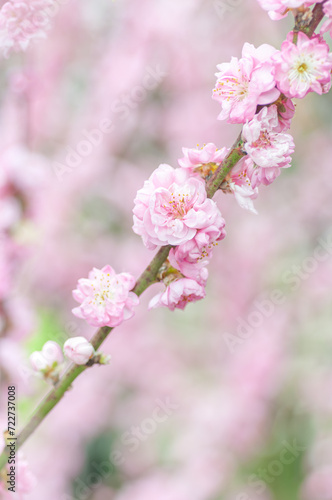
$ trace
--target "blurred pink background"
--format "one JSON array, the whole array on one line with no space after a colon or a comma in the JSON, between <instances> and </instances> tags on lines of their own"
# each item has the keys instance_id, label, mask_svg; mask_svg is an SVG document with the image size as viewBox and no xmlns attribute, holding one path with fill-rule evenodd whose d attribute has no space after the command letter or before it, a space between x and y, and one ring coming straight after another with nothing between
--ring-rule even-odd
<instances>
[{"instance_id":1,"label":"blurred pink background","mask_svg":"<svg viewBox=\"0 0 332 500\"><path fill-rule=\"evenodd\" d=\"M160 309L147 312L148 300L160 289L156 284L143 295L134 318L113 331L102 349L113 357L109 365L86 370L22 449L37 483L26 500L157 500L332 500L332 268L331 95L311 95L299 103L291 129L296 145L292 168L284 172L269 188L262 188L256 204L258 216L240 209L231 195L217 194L216 199L226 221L227 237L214 252L205 300L173 313ZM47 384L33 376L28 361L29 354L50 338L62 344L69 335L92 336L94 329L70 314L75 303L70 293L91 268L110 264L119 272L126 271L138 276L153 256L131 230L133 201L137 190L160 162L176 166L183 148L214 141L218 147L230 146L238 135L238 127L218 121L219 105L211 99L217 64L239 55L245 40L257 46L267 42L279 48L292 23L291 17L277 23L271 21L254 0L167 0L62 0L46 39L33 44L25 53L2 59L0 117L0 165L11 174L14 204L0 215L0 228L10 228L11 238L0 239L0 324L1 423L5 429L7 385L16 384L19 402L19 427L23 426L47 390ZM270 300L275 289L279 290L279 305Z\"/></svg>"}]
</instances>

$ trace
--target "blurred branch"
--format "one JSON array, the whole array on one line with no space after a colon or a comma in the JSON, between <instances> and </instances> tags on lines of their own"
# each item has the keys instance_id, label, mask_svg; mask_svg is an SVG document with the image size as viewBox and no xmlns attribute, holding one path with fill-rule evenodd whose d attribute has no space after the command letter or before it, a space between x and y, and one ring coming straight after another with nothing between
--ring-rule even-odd
<instances>
[{"instance_id":1,"label":"blurred branch","mask_svg":"<svg viewBox=\"0 0 332 500\"><path fill-rule=\"evenodd\" d=\"M80 374L88 368L87 366L79 366L72 363L67 369L53 389L47 395L37 408L25 427L22 429L17 438L17 450L21 446L62 398L73 382ZM245 154L242 149L243 142L240 134L227 156L210 179L206 182L206 190L209 198L213 197L230 171ZM161 248L138 279L133 290L139 297L150 285L157 282L157 275L160 268L167 258L172 247L169 245ZM312 17L308 25L300 27L298 19L294 28L294 32L302 31L310 37L311 37L320 22L324 16L323 7L324 2L315 6L312 12ZM101 327L95 334L91 340L92 345L97 350L111 332L112 328L108 327ZM6 448L0 456L0 471L6 465L7 457Z\"/></svg>"}]
</instances>

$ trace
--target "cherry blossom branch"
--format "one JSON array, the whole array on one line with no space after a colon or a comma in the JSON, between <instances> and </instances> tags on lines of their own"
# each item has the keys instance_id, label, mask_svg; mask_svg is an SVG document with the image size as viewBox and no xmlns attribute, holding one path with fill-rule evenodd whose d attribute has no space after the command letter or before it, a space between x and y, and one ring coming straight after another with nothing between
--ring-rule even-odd
<instances>
[{"instance_id":1,"label":"cherry blossom branch","mask_svg":"<svg viewBox=\"0 0 332 500\"><path fill-rule=\"evenodd\" d=\"M17 438L17 444L16 448L19 449L27 439L35 430L59 401L60 401L75 379L84 371L89 367L86 365L77 365L72 362L54 387L39 405L26 425L19 434ZM168 256L171 246L169 245L160 249L147 267L138 279L133 290L136 295L140 295L150 286L157 281L156 277L160 268ZM97 350L107 337L113 328L110 327L100 327L91 340L93 347ZM7 462L7 455L4 451L0 457L0 472Z\"/></svg>"},{"instance_id":2,"label":"cherry blossom branch","mask_svg":"<svg viewBox=\"0 0 332 500\"><path fill-rule=\"evenodd\" d=\"M66 371L59 380L55 386L47 395L39 405L26 425L19 434L17 440L17 449L21 447L28 438L36 429L50 412L58 403L62 398L73 382L80 374L88 368L86 365L76 365L72 362ZM222 183L229 172L239 160L243 157L245 153L241 151L241 136L239 136L230 152L209 181L207 181L206 188L208 195L211 198L219 188ZM138 296L142 294L148 287L157 282L157 275L162 265L168 257L169 252L172 247L169 245L161 248L138 279L133 291ZM97 330L91 340L93 347L97 350L111 332L112 328L104 326ZM7 462L7 456L4 451L0 457L0 471Z\"/></svg>"},{"instance_id":3,"label":"cherry blossom branch","mask_svg":"<svg viewBox=\"0 0 332 500\"><path fill-rule=\"evenodd\" d=\"M41 402L28 422L18 435L17 440L17 449L21 446L36 429L49 413L60 401L75 379L93 363L93 361L85 365L79 365L71 363L52 389ZM206 189L208 197L212 198L234 166L238 163L240 159L246 155L243 149L242 131L227 156L219 166L212 176L206 183ZM172 247L171 244L160 248L156 255L138 279L132 291L138 296L142 294L148 287L154 283L158 282L158 273L161 267L166 260ZM306 21L301 13L296 17L296 21L294 32L303 31L307 36L311 37L324 15L323 8L323 4L318 4L314 7L310 21ZM97 350L110 333L113 328L108 326L104 326L98 329L91 340L91 345ZM7 461L7 455L5 450L0 457L0 470L4 467Z\"/></svg>"}]
</instances>

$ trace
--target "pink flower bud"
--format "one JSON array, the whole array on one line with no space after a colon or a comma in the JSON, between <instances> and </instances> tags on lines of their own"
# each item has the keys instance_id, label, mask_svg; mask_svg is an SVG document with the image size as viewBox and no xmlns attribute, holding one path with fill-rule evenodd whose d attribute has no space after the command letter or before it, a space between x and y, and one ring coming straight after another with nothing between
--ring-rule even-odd
<instances>
[{"instance_id":1,"label":"pink flower bud","mask_svg":"<svg viewBox=\"0 0 332 500\"><path fill-rule=\"evenodd\" d=\"M34 371L38 372L44 370L48 368L48 364L46 360L40 351L34 351L30 356L30 362Z\"/></svg>"},{"instance_id":2,"label":"pink flower bud","mask_svg":"<svg viewBox=\"0 0 332 500\"><path fill-rule=\"evenodd\" d=\"M68 358L75 363L79 365L85 365L89 360L95 353L93 346L83 337L75 337L67 340L64 345L64 352L67 358Z\"/></svg>"},{"instance_id":3,"label":"pink flower bud","mask_svg":"<svg viewBox=\"0 0 332 500\"><path fill-rule=\"evenodd\" d=\"M30 356L30 361L33 369L38 372L51 369L53 367L55 367L63 361L63 356L61 348L56 342L52 341L47 341L44 345L41 351L37 351L33 352Z\"/></svg>"},{"instance_id":4,"label":"pink flower bud","mask_svg":"<svg viewBox=\"0 0 332 500\"><path fill-rule=\"evenodd\" d=\"M62 350L59 344L58 344L54 341L47 341L44 345L41 352L44 357L49 363L51 365L55 362L59 363L63 362L63 355Z\"/></svg>"}]
</instances>

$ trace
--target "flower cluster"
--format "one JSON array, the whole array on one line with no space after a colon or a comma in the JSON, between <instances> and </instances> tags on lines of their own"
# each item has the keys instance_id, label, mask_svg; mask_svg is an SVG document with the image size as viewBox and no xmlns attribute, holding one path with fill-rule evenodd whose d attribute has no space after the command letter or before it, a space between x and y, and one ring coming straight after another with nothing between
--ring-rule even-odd
<instances>
[{"instance_id":1,"label":"flower cluster","mask_svg":"<svg viewBox=\"0 0 332 500\"><path fill-rule=\"evenodd\" d=\"M251 173L251 182L255 179L254 183L256 187L261 183L268 185L279 175L281 168L290 166L291 159L290 155L294 152L294 143L291 135L283 132L277 132L279 127L277 107L274 105L269 107L265 107L249 122L244 125L242 134L245 141L244 148L253 163L253 169Z\"/></svg>"},{"instance_id":2,"label":"flower cluster","mask_svg":"<svg viewBox=\"0 0 332 500\"><path fill-rule=\"evenodd\" d=\"M327 43L318 34L311 38L301 32L298 33L296 45L293 41L294 33L290 32L279 51L266 44L256 48L247 43L244 45L241 59L232 58L231 63L224 63L218 66L217 81L212 95L223 107L218 119L227 119L229 123L245 123L253 119L256 112L257 105L267 105L276 102L282 92L282 97L295 98L304 98L309 91L321 94L329 90L331 83L332 60Z\"/></svg>"},{"instance_id":3,"label":"flower cluster","mask_svg":"<svg viewBox=\"0 0 332 500\"><path fill-rule=\"evenodd\" d=\"M233 193L240 206L256 213L253 203L258 194L258 188L260 184L269 185L280 173L280 169L289 167L294 147L292 136L288 133L295 110L292 98L303 98L310 92L321 94L327 92L331 85L332 58L327 44L320 35L315 35L310 38L300 31L296 37L291 31L279 50L265 44L257 48L247 43L243 47L241 59L232 58L231 63L224 63L218 66L217 80L212 97L221 104L222 110L218 118L225 119L230 123L243 123L242 138L244 142L243 148L247 155L230 172L222 186L223 191ZM280 2L260 1L263 8L274 14L285 15L287 9L300 8L307 9L313 2L285 1ZM323 4L327 11L332 13L332 6Z\"/></svg>"},{"instance_id":4,"label":"flower cluster","mask_svg":"<svg viewBox=\"0 0 332 500\"><path fill-rule=\"evenodd\" d=\"M161 165L156 169L138 192L135 200L133 229L135 233L141 235L144 243L150 249L154 249L158 246L170 245L175 246L170 252L167 272L163 274L162 279L167 286L166 291L155 297L150 303L150 307L167 306L172 310L176 307L183 309L187 303L201 299L205 296L204 288L207 277L206 266L216 243L225 237L225 222L215 202L207 197L204 179L212 175L228 153L226 149L218 151L215 145L211 143L200 150L183 149L185 157L179 160L180 168L174 168L168 165Z\"/></svg>"},{"instance_id":5,"label":"flower cluster","mask_svg":"<svg viewBox=\"0 0 332 500\"><path fill-rule=\"evenodd\" d=\"M309 37L301 32L295 36L291 31L279 51L267 43L256 48L248 42L244 44L241 59L233 57L230 62L218 65L217 81L212 96L222 107L218 118L229 123L242 124L242 158L226 176L220 187L224 192L232 193L241 207L257 213L252 202L258 195L258 189L261 184L270 185L280 173L282 168L290 167L294 144L292 136L288 133L295 110L292 98L304 98L308 92L324 93L329 90L331 83L332 60L328 46L319 34ZM217 242L225 237L225 223L216 204L207 198L205 184L227 157L229 152L227 148L218 149L214 144L210 143L201 148L183 149L184 157L179 160L179 168L175 169L167 165L161 165L156 169L138 192L134 202L134 232L141 236L146 247L150 249L167 245L172 245L166 265L160 270L159 278L166 286L166 290L160 293L150 301L150 307L167 306L172 310L176 307L183 309L186 303L204 298L207 275L206 266ZM287 14L288 10L301 8L304 12L315 2L303 2L296 0L283 0L277 1L259 0L262 7L268 11L271 17L277 19Z\"/></svg>"},{"instance_id":6,"label":"flower cluster","mask_svg":"<svg viewBox=\"0 0 332 500\"><path fill-rule=\"evenodd\" d=\"M267 43L256 47L248 43L244 44L241 58L232 57L231 62L218 65L217 81L212 96L222 107L218 118L229 123L243 125L237 162L232 168L227 168L219 188L225 193L232 193L240 206L252 212L257 213L252 201L257 198L259 186L271 184L280 174L281 169L290 167L294 144L292 136L288 133L295 110L293 98L303 98L310 92L322 94L328 91L331 85L332 58L327 44L319 33L310 37L301 32L290 32L279 50ZM187 303L204 298L208 274L207 267L214 248L225 236L225 222L216 203L207 196L206 182L214 178L232 153L227 147L219 148L213 143L209 143L200 148L183 148L183 157L178 160L178 168L163 163L154 171L138 192L134 201L133 218L133 231L142 238L144 245L151 250L165 246L171 246L168 258L159 271L157 278L167 287L150 301L149 308L161 306L183 309ZM73 297L82 305L72 310L75 315L86 320L93 326L116 326L133 314L132 308L139 300L130 290L134 287L134 279L126 273L116 276L111 267L107 266L101 270L94 269L87 279L81 279ZM280 19L290 10L306 19L311 19L311 6L317 1L285 0L258 0L261 5L273 19ZM332 0L328 0L323 7L326 15L332 17ZM325 22L322 31L332 29Z\"/></svg>"},{"instance_id":7,"label":"flower cluster","mask_svg":"<svg viewBox=\"0 0 332 500\"><path fill-rule=\"evenodd\" d=\"M50 16L52 15L54 6L54 0L30 0L26 1L20 0L8 0L2 7L0 11L0 43L4 56L7 58L10 52L25 51L33 39L45 38L45 32L50 28Z\"/></svg>"}]
</instances>

